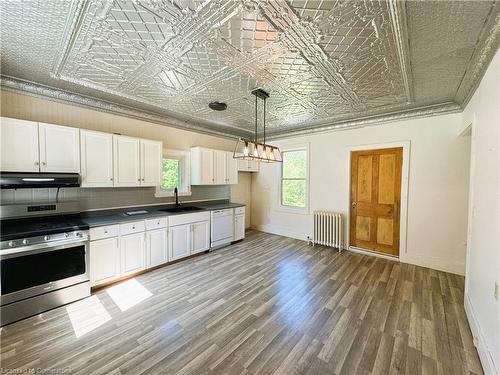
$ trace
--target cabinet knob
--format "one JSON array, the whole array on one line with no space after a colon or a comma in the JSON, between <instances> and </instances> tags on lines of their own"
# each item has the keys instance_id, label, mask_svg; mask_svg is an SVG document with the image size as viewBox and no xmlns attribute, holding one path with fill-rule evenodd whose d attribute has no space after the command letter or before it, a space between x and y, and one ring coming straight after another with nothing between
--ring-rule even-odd
<instances>
[{"instance_id":1,"label":"cabinet knob","mask_svg":"<svg viewBox=\"0 0 500 375\"><path fill-rule=\"evenodd\" d=\"M144 177L143 179L142 177L142 181L145 181Z\"/></svg>"},{"instance_id":2,"label":"cabinet knob","mask_svg":"<svg viewBox=\"0 0 500 375\"><path fill-rule=\"evenodd\" d=\"M139 178L136 180L140 182L142 180Z\"/></svg>"},{"instance_id":3,"label":"cabinet knob","mask_svg":"<svg viewBox=\"0 0 500 375\"><path fill-rule=\"evenodd\" d=\"M110 181L113 181L113 178L110 178Z\"/></svg>"},{"instance_id":4,"label":"cabinet knob","mask_svg":"<svg viewBox=\"0 0 500 375\"><path fill-rule=\"evenodd\" d=\"M40 164L38 163L40 162L36 161L35 160L34 165L38 165L37 166Z\"/></svg>"},{"instance_id":5,"label":"cabinet knob","mask_svg":"<svg viewBox=\"0 0 500 375\"><path fill-rule=\"evenodd\" d=\"M43 163L41 164L45 166L46 164L46 162L41 162Z\"/></svg>"}]
</instances>

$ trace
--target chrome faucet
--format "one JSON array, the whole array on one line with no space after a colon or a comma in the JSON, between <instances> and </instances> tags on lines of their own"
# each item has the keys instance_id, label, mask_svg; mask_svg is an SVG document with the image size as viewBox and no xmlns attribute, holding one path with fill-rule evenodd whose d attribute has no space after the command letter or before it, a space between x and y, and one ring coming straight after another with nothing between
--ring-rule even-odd
<instances>
[{"instance_id":1,"label":"chrome faucet","mask_svg":"<svg viewBox=\"0 0 500 375\"><path fill-rule=\"evenodd\" d=\"M174 188L175 200L175 206L177 209L180 205L178 195L178 188L176 187Z\"/></svg>"}]
</instances>

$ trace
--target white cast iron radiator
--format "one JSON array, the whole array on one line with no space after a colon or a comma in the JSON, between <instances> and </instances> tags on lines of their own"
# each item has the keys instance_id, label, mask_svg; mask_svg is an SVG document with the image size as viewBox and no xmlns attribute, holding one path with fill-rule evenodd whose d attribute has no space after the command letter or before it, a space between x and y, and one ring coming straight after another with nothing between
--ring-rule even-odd
<instances>
[{"instance_id":1,"label":"white cast iron radiator","mask_svg":"<svg viewBox=\"0 0 500 375\"><path fill-rule=\"evenodd\" d=\"M338 248L341 252L343 249L343 223L342 214L334 212L321 210L314 211L314 226L313 245L318 244Z\"/></svg>"}]
</instances>

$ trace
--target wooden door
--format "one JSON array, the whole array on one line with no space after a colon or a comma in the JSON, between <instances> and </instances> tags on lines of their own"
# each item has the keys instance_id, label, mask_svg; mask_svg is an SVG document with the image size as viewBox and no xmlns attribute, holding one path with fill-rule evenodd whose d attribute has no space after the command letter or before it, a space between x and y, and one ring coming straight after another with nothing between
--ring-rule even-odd
<instances>
[{"instance_id":1,"label":"wooden door","mask_svg":"<svg viewBox=\"0 0 500 375\"><path fill-rule=\"evenodd\" d=\"M350 224L350 246L371 250L397 256L399 255L400 210L401 178L402 170L402 148L384 149L351 152L351 201Z\"/></svg>"},{"instance_id":2,"label":"wooden door","mask_svg":"<svg viewBox=\"0 0 500 375\"><path fill-rule=\"evenodd\" d=\"M82 187L113 187L113 143L111 134L85 130L81 130L80 134L81 156L81 165Z\"/></svg>"},{"instance_id":3,"label":"wooden door","mask_svg":"<svg viewBox=\"0 0 500 375\"><path fill-rule=\"evenodd\" d=\"M122 187L139 186L141 181L140 176L140 172L139 139L125 136L113 135L114 169L114 187Z\"/></svg>"},{"instance_id":4,"label":"wooden door","mask_svg":"<svg viewBox=\"0 0 500 375\"><path fill-rule=\"evenodd\" d=\"M35 122L8 118L2 117L0 121L0 170L4 172L39 172L39 154L38 131L38 122Z\"/></svg>"}]
</instances>

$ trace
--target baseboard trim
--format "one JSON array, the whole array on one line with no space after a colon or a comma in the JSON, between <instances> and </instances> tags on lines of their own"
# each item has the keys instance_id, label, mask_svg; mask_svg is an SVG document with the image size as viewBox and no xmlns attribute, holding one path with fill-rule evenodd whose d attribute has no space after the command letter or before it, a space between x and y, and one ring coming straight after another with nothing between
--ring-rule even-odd
<instances>
[{"instance_id":1,"label":"baseboard trim","mask_svg":"<svg viewBox=\"0 0 500 375\"><path fill-rule=\"evenodd\" d=\"M423 255L416 255L418 256L407 254L400 254L399 258L401 262L420 266L440 271L456 274L464 277L465 271L465 266L463 262L458 262L440 258Z\"/></svg>"},{"instance_id":2,"label":"baseboard trim","mask_svg":"<svg viewBox=\"0 0 500 375\"><path fill-rule=\"evenodd\" d=\"M396 256L392 256L383 254L365 249L360 248L351 246L349 246L348 250L352 252L370 256L373 256L389 260L395 261L399 261L399 258Z\"/></svg>"},{"instance_id":3,"label":"baseboard trim","mask_svg":"<svg viewBox=\"0 0 500 375\"><path fill-rule=\"evenodd\" d=\"M464 296L464 307L466 314L474 339L474 343L476 347L483 370L485 375L496 375L500 374L500 369L497 369L494 362L489 350L488 349L484 335L480 325L475 316L473 307L467 293Z\"/></svg>"},{"instance_id":4,"label":"baseboard trim","mask_svg":"<svg viewBox=\"0 0 500 375\"><path fill-rule=\"evenodd\" d=\"M306 233L298 233L287 229L282 227L271 225L254 225L256 226L252 226L252 228L259 231L278 235L292 238L304 241L308 240L307 239L308 234Z\"/></svg>"}]
</instances>

